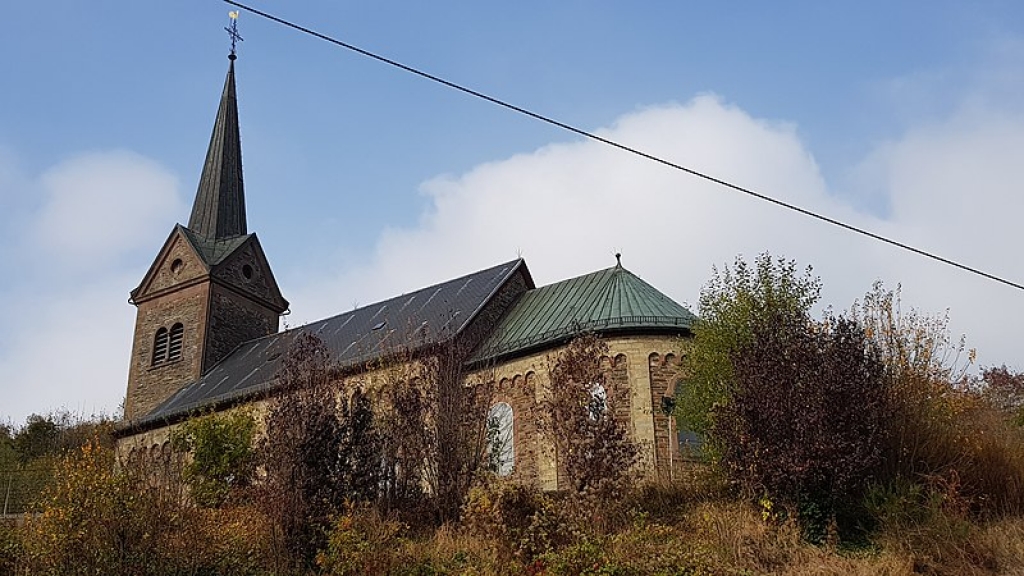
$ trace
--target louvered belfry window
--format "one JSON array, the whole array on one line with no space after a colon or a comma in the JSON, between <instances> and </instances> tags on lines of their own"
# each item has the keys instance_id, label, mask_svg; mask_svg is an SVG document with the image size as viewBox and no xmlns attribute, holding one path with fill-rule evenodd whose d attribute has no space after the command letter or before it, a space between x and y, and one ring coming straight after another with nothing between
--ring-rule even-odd
<instances>
[{"instance_id":1,"label":"louvered belfry window","mask_svg":"<svg viewBox=\"0 0 1024 576\"><path fill-rule=\"evenodd\" d=\"M184 331L182 323L176 323L170 329L164 328L158 329L155 337L152 362L152 366L158 366L162 364L180 359L182 354L183 340L183 333Z\"/></svg>"},{"instance_id":2,"label":"louvered belfry window","mask_svg":"<svg viewBox=\"0 0 1024 576\"><path fill-rule=\"evenodd\" d=\"M152 365L156 366L162 364L167 360L167 356L169 339L169 334L167 328L160 328L156 333L154 344Z\"/></svg>"},{"instance_id":3,"label":"louvered belfry window","mask_svg":"<svg viewBox=\"0 0 1024 576\"><path fill-rule=\"evenodd\" d=\"M183 337L183 325L180 323L176 323L171 327L169 338L169 343L167 355L167 361L173 361L179 359L182 353Z\"/></svg>"}]
</instances>

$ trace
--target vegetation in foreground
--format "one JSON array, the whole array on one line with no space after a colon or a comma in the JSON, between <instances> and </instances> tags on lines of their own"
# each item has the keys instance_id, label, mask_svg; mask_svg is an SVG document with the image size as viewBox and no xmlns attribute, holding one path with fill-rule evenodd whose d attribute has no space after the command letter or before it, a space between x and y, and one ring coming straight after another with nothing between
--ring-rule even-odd
<instances>
[{"instance_id":1,"label":"vegetation in foreground","mask_svg":"<svg viewBox=\"0 0 1024 576\"><path fill-rule=\"evenodd\" d=\"M614 415L613 398L594 396L603 344L592 335L576 340L550 362L554 393L541 409L541 424L566 454L567 488L560 493L545 493L496 478L499 439L486 421L488 386L464 387L457 350L439 350L432 358L397 361L389 370L393 381L378 392L334 389L331 361L313 338L299 344L282 375L290 392L273 401L262 438L246 412L204 416L181 428L172 442L178 456L162 461L115 462L106 426L94 426L72 446L35 450L48 427L38 418L19 430L6 428L0 436L0 457L25 463L46 457L53 471L24 521L0 525L0 574L248 574L252 575L435 574L1013 574L1024 565L1024 375L1005 367L984 369L978 377L965 376L972 354L948 335L944 319L903 312L896 293L877 285L851 312L811 318L821 282L792 263L766 256L716 272L702 293L699 322L688 348L685 384L676 391L679 421L704 436L706 462L691 464L672 484L644 483L629 473L637 452Z\"/></svg>"},{"instance_id":2,"label":"vegetation in foreground","mask_svg":"<svg viewBox=\"0 0 1024 576\"><path fill-rule=\"evenodd\" d=\"M439 526L416 525L368 506L356 506L335 516L312 566L298 569L269 517L252 504L211 509L182 504L170 490L141 489L146 481L127 473L109 473L110 450L90 446L64 463L65 483L48 493L43 514L19 527L0 525L0 574L248 575L323 574L467 575L824 574L1014 574L1024 562L1024 519L1013 515L984 521L970 515L962 503L906 492L889 495L883 514L884 521L867 542L849 545L833 537L820 544L808 543L795 521L768 518L753 504L733 496L728 486L703 468L695 468L676 485L642 485L622 499L621 515L603 521L603 530L594 530L578 507L564 506L567 495L544 494L496 481L473 488L461 520ZM82 490L91 490L96 499L84 496Z\"/></svg>"}]
</instances>

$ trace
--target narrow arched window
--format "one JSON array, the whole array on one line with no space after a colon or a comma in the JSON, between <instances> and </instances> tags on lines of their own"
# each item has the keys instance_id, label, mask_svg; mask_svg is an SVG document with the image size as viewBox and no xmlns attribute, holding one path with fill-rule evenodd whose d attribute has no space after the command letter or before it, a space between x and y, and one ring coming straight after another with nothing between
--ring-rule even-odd
<instances>
[{"instance_id":1,"label":"narrow arched window","mask_svg":"<svg viewBox=\"0 0 1024 576\"><path fill-rule=\"evenodd\" d=\"M672 412L669 416L670 430L674 428L676 448L682 459L698 460L703 457L704 440L703 436L692 430L688 429L676 414ZM678 380L675 385L673 392L674 404L684 401L684 397L688 393L686 380Z\"/></svg>"},{"instance_id":2,"label":"narrow arched window","mask_svg":"<svg viewBox=\"0 0 1024 576\"><path fill-rule=\"evenodd\" d=\"M161 328L157 330L154 342L152 365L155 366L164 363L167 359L169 336L168 330L165 328Z\"/></svg>"},{"instance_id":3,"label":"narrow arched window","mask_svg":"<svg viewBox=\"0 0 1024 576\"><path fill-rule=\"evenodd\" d=\"M173 361L179 359L182 353L183 337L183 326L181 323L177 323L172 326L169 335L169 342L167 356L167 361Z\"/></svg>"},{"instance_id":4,"label":"narrow arched window","mask_svg":"<svg viewBox=\"0 0 1024 576\"><path fill-rule=\"evenodd\" d=\"M588 401L587 408L590 419L596 421L600 419L606 414L608 407L608 394L606 388L600 383L593 383L590 390L590 397Z\"/></svg>"},{"instance_id":5,"label":"narrow arched window","mask_svg":"<svg viewBox=\"0 0 1024 576\"><path fill-rule=\"evenodd\" d=\"M499 402L489 410L487 422L488 454L488 460L489 468L499 476L507 476L512 473L514 466L514 417L512 407L507 402Z\"/></svg>"}]
</instances>

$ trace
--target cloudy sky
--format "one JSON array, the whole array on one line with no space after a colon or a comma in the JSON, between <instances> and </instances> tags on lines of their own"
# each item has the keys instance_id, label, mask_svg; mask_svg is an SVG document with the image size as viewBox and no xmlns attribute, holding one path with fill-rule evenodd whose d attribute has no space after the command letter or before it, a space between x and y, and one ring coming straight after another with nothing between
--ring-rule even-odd
<instances>
[{"instance_id":1,"label":"cloudy sky","mask_svg":"<svg viewBox=\"0 0 1024 576\"><path fill-rule=\"evenodd\" d=\"M444 2L252 1L255 6L376 52L681 164L924 248L1022 283L1024 241L1024 5L1018 2L856 2L843 9L819 2L647 3L591 1ZM949 316L954 334L966 334L982 365L1024 366L1017 333L1024 316L1024 292L883 246L503 110L243 13L238 82L250 231L258 232L298 325L523 255L539 285L611 266L620 250L624 265L681 303L693 305L712 268L766 251L812 265L824 281L824 303L845 310L878 279L903 287L904 306ZM0 313L0 421L19 423L30 413L64 408L83 414L115 411L124 395L135 308L126 301L174 224L187 221L227 64L227 5L214 0L165 2L55 0L46 4L8 2L0 19Z\"/></svg>"}]
</instances>

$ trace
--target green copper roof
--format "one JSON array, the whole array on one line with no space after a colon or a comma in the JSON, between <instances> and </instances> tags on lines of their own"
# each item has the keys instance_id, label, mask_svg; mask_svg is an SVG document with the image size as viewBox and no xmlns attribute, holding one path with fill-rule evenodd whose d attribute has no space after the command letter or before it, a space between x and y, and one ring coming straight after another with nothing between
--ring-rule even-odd
<instances>
[{"instance_id":1,"label":"green copper roof","mask_svg":"<svg viewBox=\"0 0 1024 576\"><path fill-rule=\"evenodd\" d=\"M689 311L629 271L617 266L528 291L512 307L486 341L481 344L473 358L473 362L517 354L556 343L588 331L601 333L644 330L684 333L688 332L696 317Z\"/></svg>"}]
</instances>

